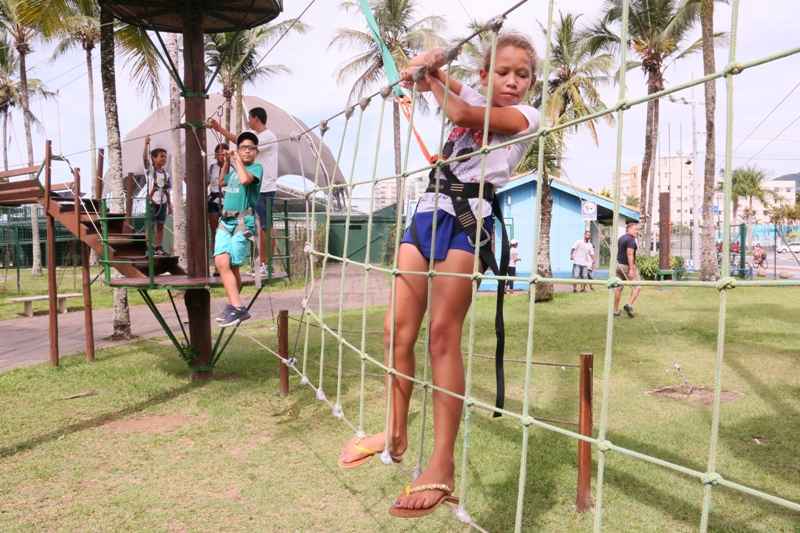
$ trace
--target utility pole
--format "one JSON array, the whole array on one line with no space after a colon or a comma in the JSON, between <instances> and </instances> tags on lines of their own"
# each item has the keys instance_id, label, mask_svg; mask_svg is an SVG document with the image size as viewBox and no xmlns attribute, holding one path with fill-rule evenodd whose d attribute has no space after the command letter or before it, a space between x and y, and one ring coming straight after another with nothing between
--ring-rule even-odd
<instances>
[{"instance_id":1,"label":"utility pole","mask_svg":"<svg viewBox=\"0 0 800 533\"><path fill-rule=\"evenodd\" d=\"M698 174L697 169L697 158L698 154L697 145L697 137L698 133L696 123L696 111L695 109L697 105L704 105L705 102L694 100L694 91L692 88L692 99L688 100L682 97L669 96L668 101L690 106L691 110L692 126L692 142L691 167L692 171L691 188L692 197L690 202L692 207L691 256L692 261L695 268L699 267L701 254L700 245L700 226L702 219L702 215L701 196L698 195L698 191L703 191L703 184L697 185L698 175L702 176L702 173Z\"/></svg>"}]
</instances>

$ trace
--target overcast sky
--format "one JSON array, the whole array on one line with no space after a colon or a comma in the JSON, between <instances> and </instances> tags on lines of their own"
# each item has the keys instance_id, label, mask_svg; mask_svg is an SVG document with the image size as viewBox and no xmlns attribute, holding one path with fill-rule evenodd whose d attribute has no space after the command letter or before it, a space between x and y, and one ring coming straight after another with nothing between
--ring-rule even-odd
<instances>
[{"instance_id":1,"label":"overcast sky","mask_svg":"<svg viewBox=\"0 0 800 533\"><path fill-rule=\"evenodd\" d=\"M342 11L337 0L318 0L302 20L312 28L306 36L289 35L264 62L289 66L291 74L276 77L246 88L246 93L256 95L274 103L311 125L343 108L349 87L336 84L335 71L357 51L327 47L338 27L366 28L360 13ZM796 90L755 132L751 131L800 81L800 54L745 71L735 78L734 165L756 164L773 177L800 170L800 89ZM27 63L32 67L28 77L40 78L50 90L59 90L57 101L34 101L31 109L43 121L43 130L34 131L35 152L40 159L45 135L53 140L55 152L73 153L88 149L87 114L87 79L81 50L51 63L51 45L39 42ZM742 62L766 56L788 48L800 46L800 34L797 30L797 0L741 1L738 59ZM615 128L599 124L600 143L597 147L583 130L568 135L565 165L566 178L575 185L599 189L609 184L615 165ZM446 36L464 36L469 19L485 20L515 4L517 0L418 0L417 16L440 15L447 20ZM691 153L691 108L661 100L661 151ZM124 61L118 59L117 76L121 131L124 136L151 112L149 99L138 92L128 76ZM530 34L542 55L544 42L538 23L546 21L546 2L532 0L510 15L505 27ZM644 106L637 106L626 113L623 146L623 168L641 163L644 132ZM362 145L354 167L359 180L369 177L378 127L378 101L365 113ZM666 73L668 86L702 75L702 55L697 54L671 66ZM602 4L599 0L560 0L555 3L562 12L582 13L580 21L584 25L597 18ZM23 164L25 151L21 117L15 114L9 154L12 165ZM725 85L719 80L717 107L718 168L722 166L725 128ZM95 72L98 145L103 146L106 137L100 81L99 50L95 52ZM418 129L433 150L437 147L440 122L434 113L418 117ZM379 164L380 173L391 174L393 158L388 113ZM647 93L643 77L638 69L627 75L628 93L632 98ZM341 169L349 176L355 145L354 126L344 145ZM731 7L717 3L716 31L730 30ZM307 1L284 1L285 11L281 19L297 16ZM340 120L333 123L327 141L336 154L342 129ZM618 88L610 85L601 89L605 103L610 106L616 101ZM698 147L704 148L702 107L697 109ZM424 164L418 149L412 145L410 168L417 168ZM727 64L728 48L717 49L717 69ZM88 154L71 157L88 175ZM685 91L681 96L702 100L702 86L693 92ZM162 98L167 101L166 72ZM699 36L699 26L687 44Z\"/></svg>"}]
</instances>

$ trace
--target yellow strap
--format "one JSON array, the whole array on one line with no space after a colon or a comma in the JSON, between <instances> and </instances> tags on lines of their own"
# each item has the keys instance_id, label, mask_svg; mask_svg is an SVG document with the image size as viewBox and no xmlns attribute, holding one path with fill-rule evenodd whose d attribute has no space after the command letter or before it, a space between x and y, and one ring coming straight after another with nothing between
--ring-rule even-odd
<instances>
[{"instance_id":1,"label":"yellow strap","mask_svg":"<svg viewBox=\"0 0 800 533\"><path fill-rule=\"evenodd\" d=\"M453 490L447 485L442 483L433 483L427 484L420 485L413 487L407 484L404 490L404 495L408 496L412 494L427 491L431 491L436 490L441 491L448 495L452 494Z\"/></svg>"}]
</instances>

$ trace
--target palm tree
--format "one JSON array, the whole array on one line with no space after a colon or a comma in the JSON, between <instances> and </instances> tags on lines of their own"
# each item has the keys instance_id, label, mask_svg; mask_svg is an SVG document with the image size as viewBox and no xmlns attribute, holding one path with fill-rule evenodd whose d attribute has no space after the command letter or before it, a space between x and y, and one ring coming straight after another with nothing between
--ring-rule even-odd
<instances>
[{"instance_id":1,"label":"palm tree","mask_svg":"<svg viewBox=\"0 0 800 533\"><path fill-rule=\"evenodd\" d=\"M107 152L109 159L108 171L106 177L110 190L112 212L123 212L124 208L122 200L124 191L122 168L122 153L117 104L115 68L115 37L114 18L110 10L101 8L100 15L100 25L101 31L100 44L101 74L107 135ZM113 316L113 339L130 338L131 334L129 309L126 289L114 289Z\"/></svg>"},{"instance_id":2,"label":"palm tree","mask_svg":"<svg viewBox=\"0 0 800 533\"><path fill-rule=\"evenodd\" d=\"M95 0L63 0L56 6L41 0L29 0L19 3L19 17L22 22L37 29L45 38L58 40L52 56L54 60L79 47L84 51L87 71L89 111L89 132L91 153L95 154L97 150L94 102L93 52L100 38L99 7ZM97 174L96 159L91 157L91 175L93 179ZM99 192L94 191L96 197Z\"/></svg>"},{"instance_id":3,"label":"palm tree","mask_svg":"<svg viewBox=\"0 0 800 533\"><path fill-rule=\"evenodd\" d=\"M741 199L747 199L747 204L742 219L743 222L749 225L755 213L753 210L753 200L757 199L766 206L769 200L776 200L780 198L773 190L764 187L764 183L768 180L765 172L753 166L749 166L735 169L732 174L732 203L733 219L735 220L737 215ZM718 188L722 190L722 183Z\"/></svg>"},{"instance_id":4,"label":"palm tree","mask_svg":"<svg viewBox=\"0 0 800 533\"><path fill-rule=\"evenodd\" d=\"M614 63L613 57L607 53L594 53L577 30L578 15L559 13L559 20L555 26L551 48L551 72L549 80L542 80L539 90L545 84L549 95L546 109L540 110L547 118L549 124L556 125L581 118L606 108L599 95L598 86L608 82ZM552 277L550 254L550 236L553 200L551 193L551 178L559 175L567 131L563 129L547 136L545 147L546 162L543 174L539 179L541 199L541 215L538 256L538 275ZM534 143L517 170L535 170L538 159L538 143ZM536 284L536 301L552 300L554 287L549 284ZM588 129L595 143L599 144L595 120L590 120L581 124ZM541 101L541 97L534 93L535 100ZM575 125L570 131L578 131ZM613 120L608 116L607 121Z\"/></svg>"},{"instance_id":5,"label":"palm tree","mask_svg":"<svg viewBox=\"0 0 800 533\"><path fill-rule=\"evenodd\" d=\"M639 60L630 62L625 68L641 67L645 75L649 95L664 89L665 71L674 63L701 49L702 37L683 49L681 44L688 38L698 19L698 4L692 1L684 2L676 0L631 0L629 10L629 39L627 44ZM659 99L654 99L647 102L646 126L643 159L641 169L641 214L645 227L643 235L643 252L649 255L652 230L652 210L653 182L650 178L659 124ZM606 0L604 15L587 33L590 51L596 52L602 49L615 54L620 44L620 36L612 28L621 22L623 0Z\"/></svg>"},{"instance_id":6,"label":"palm tree","mask_svg":"<svg viewBox=\"0 0 800 533\"><path fill-rule=\"evenodd\" d=\"M0 37L0 115L2 115L2 133L3 163L5 171L9 169L8 156L8 122L11 117L12 110L21 107L21 98L22 86L17 77L18 61L16 52L5 37ZM28 79L28 89L30 95L45 98L51 98L55 94L45 89L41 81L37 79ZM33 125L40 125L39 120L30 112L29 119Z\"/></svg>"},{"instance_id":7,"label":"palm tree","mask_svg":"<svg viewBox=\"0 0 800 533\"><path fill-rule=\"evenodd\" d=\"M444 18L437 16L427 16L415 20L416 10L418 3L414 0L372 0L370 3L382 38L398 67L402 69L410 59L425 49L443 45L445 40L437 34L445 27ZM337 31L329 46L354 47L358 49L358 53L345 63L338 71L337 80L341 83L350 78L356 77L349 95L349 101L354 102L360 98L370 89L385 81L381 49L370 32L359 29L344 28ZM399 175L401 170L400 108L396 99L393 103L393 118L395 165L395 173ZM347 0L340 3L345 10L358 10L358 1Z\"/></svg>"},{"instance_id":8,"label":"palm tree","mask_svg":"<svg viewBox=\"0 0 800 533\"><path fill-rule=\"evenodd\" d=\"M712 80L704 83L705 119L706 140L705 153L702 209L701 246L702 254L700 275L701 279L706 281L716 279L718 275L718 263L717 258L713 206L716 162L715 157L716 142L715 129L716 97L716 81ZM704 76L716 72L713 38L714 0L701 0L700 10L701 28L703 41L702 50Z\"/></svg>"},{"instance_id":9,"label":"palm tree","mask_svg":"<svg viewBox=\"0 0 800 533\"><path fill-rule=\"evenodd\" d=\"M209 70L213 71L219 68L219 82L222 86L222 93L225 99L224 118L224 127L230 131L234 96L236 98L236 114L240 116L242 107L241 96L244 85L282 73L291 72L285 65L260 65L260 50L288 30L303 34L310 28L297 19L290 19L277 24L265 25L248 30L208 35L207 48L208 57L207 64ZM237 131L242 127L240 118L233 129Z\"/></svg>"},{"instance_id":10,"label":"palm tree","mask_svg":"<svg viewBox=\"0 0 800 533\"><path fill-rule=\"evenodd\" d=\"M34 157L31 130L31 123L29 105L29 88L27 78L27 56L32 50L32 42L36 35L35 30L21 22L19 16L19 7L20 3L16 0L0 0L0 23L11 39L18 55L19 78L20 84L20 104L22 109L27 152L28 165L33 166ZM37 276L42 274L41 252L38 224L38 209L34 207L31 211L32 245L32 275Z\"/></svg>"}]
</instances>

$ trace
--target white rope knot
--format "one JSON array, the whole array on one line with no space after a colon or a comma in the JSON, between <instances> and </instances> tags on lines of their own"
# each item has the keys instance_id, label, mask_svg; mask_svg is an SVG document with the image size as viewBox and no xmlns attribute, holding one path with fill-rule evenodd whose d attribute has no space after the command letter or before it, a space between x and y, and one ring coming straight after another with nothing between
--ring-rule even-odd
<instances>
[{"instance_id":1,"label":"white rope knot","mask_svg":"<svg viewBox=\"0 0 800 533\"><path fill-rule=\"evenodd\" d=\"M302 375L300 382L301 387L302 386L305 386L310 384L310 382L307 376L306 375Z\"/></svg>"},{"instance_id":2,"label":"white rope knot","mask_svg":"<svg viewBox=\"0 0 800 533\"><path fill-rule=\"evenodd\" d=\"M392 93L392 86L386 86L380 90L380 94L384 99L389 98Z\"/></svg>"},{"instance_id":3,"label":"white rope knot","mask_svg":"<svg viewBox=\"0 0 800 533\"><path fill-rule=\"evenodd\" d=\"M332 415L337 418L343 418L343 412L342 408L340 404L337 404L332 407Z\"/></svg>"},{"instance_id":4,"label":"white rope knot","mask_svg":"<svg viewBox=\"0 0 800 533\"><path fill-rule=\"evenodd\" d=\"M369 106L371 99L371 97L363 97L359 102L359 106L363 112Z\"/></svg>"},{"instance_id":5,"label":"white rope knot","mask_svg":"<svg viewBox=\"0 0 800 533\"><path fill-rule=\"evenodd\" d=\"M320 401L326 401L327 398L326 397L324 392L321 388L316 390L316 399Z\"/></svg>"},{"instance_id":6,"label":"white rope knot","mask_svg":"<svg viewBox=\"0 0 800 533\"><path fill-rule=\"evenodd\" d=\"M392 465L394 461L393 460L391 454L388 450L389 449L385 449L381 452L380 456L380 460L386 465Z\"/></svg>"},{"instance_id":7,"label":"white rope knot","mask_svg":"<svg viewBox=\"0 0 800 533\"><path fill-rule=\"evenodd\" d=\"M310 254L313 250L313 246L311 242L305 242L303 249L303 252L306 254Z\"/></svg>"},{"instance_id":8,"label":"white rope knot","mask_svg":"<svg viewBox=\"0 0 800 533\"><path fill-rule=\"evenodd\" d=\"M613 289L611 288L616 288L621 286L621 279L615 276L613 276L608 279L606 284L608 288Z\"/></svg>"},{"instance_id":9,"label":"white rope knot","mask_svg":"<svg viewBox=\"0 0 800 533\"><path fill-rule=\"evenodd\" d=\"M711 473L706 473L702 476L701 480L704 485L713 485L711 486L718 485L722 481L722 477L719 473L713 472L709 472Z\"/></svg>"},{"instance_id":10,"label":"white rope knot","mask_svg":"<svg viewBox=\"0 0 800 533\"><path fill-rule=\"evenodd\" d=\"M472 524L473 522L471 517L464 507L460 506L455 510L455 515L460 522L467 524Z\"/></svg>"},{"instance_id":11,"label":"white rope knot","mask_svg":"<svg viewBox=\"0 0 800 533\"><path fill-rule=\"evenodd\" d=\"M602 440L597 443L597 446L599 451L604 453L609 451L612 449L612 445L611 441L607 440Z\"/></svg>"},{"instance_id":12,"label":"white rope knot","mask_svg":"<svg viewBox=\"0 0 800 533\"><path fill-rule=\"evenodd\" d=\"M736 288L736 279L730 276L723 278L717 281L716 288L720 291Z\"/></svg>"}]
</instances>

